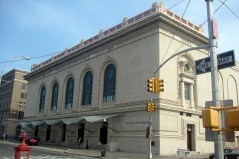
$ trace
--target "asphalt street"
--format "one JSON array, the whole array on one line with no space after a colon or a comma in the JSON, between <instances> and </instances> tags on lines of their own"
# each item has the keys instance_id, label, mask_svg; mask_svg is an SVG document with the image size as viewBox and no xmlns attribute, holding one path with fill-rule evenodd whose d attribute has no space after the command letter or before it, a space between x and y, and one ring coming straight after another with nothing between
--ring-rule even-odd
<instances>
[{"instance_id":1,"label":"asphalt street","mask_svg":"<svg viewBox=\"0 0 239 159\"><path fill-rule=\"evenodd\" d=\"M88 157L77 155L67 154L65 153L53 151L47 150L42 150L35 148L33 147L35 146L31 146L30 159L94 159L90 157ZM0 144L0 159L12 159L16 158L14 156L15 152L14 145L10 145L5 143L1 141Z\"/></svg>"},{"instance_id":2,"label":"asphalt street","mask_svg":"<svg viewBox=\"0 0 239 159\"><path fill-rule=\"evenodd\" d=\"M108 159L146 159L148 158L148 154L139 153L119 152L115 152L107 151L102 158L102 150L98 149L88 149L70 148L53 146L45 145L40 145L38 146L31 146L31 148L30 159L94 159L98 158L103 159L101 158ZM9 141L0 141L0 159L14 159L14 156L15 152L14 147L15 147L20 144L19 142ZM190 152L190 156L186 157L188 159L208 159L208 154L200 154L196 153L192 154ZM153 155L153 159L178 159L185 158L180 156L175 155L165 156Z\"/></svg>"}]
</instances>

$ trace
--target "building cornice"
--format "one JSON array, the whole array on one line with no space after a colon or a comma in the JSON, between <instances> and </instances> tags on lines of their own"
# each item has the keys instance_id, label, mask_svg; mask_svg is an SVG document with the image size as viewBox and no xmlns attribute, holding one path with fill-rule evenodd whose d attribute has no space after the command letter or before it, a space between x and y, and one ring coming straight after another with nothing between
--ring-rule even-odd
<instances>
[{"instance_id":1,"label":"building cornice","mask_svg":"<svg viewBox=\"0 0 239 159\"><path fill-rule=\"evenodd\" d=\"M139 101L126 103L116 104L110 107L101 109L95 107L90 110L82 111L78 112L77 110L71 109L73 110L67 113L61 113L57 112L57 113L53 115L43 114L35 116L29 116L25 118L24 117L24 121L28 121L33 119L42 120L60 119L63 118L79 117L88 116L102 115L115 114L122 114L130 112L145 111L146 111L146 105L149 100L142 100L144 101ZM201 115L201 110L184 108L180 106L179 107L179 102L166 99L153 99L153 101L156 105L156 111L165 110L167 110L177 112L181 112L190 113L196 115Z\"/></svg>"},{"instance_id":2,"label":"building cornice","mask_svg":"<svg viewBox=\"0 0 239 159\"><path fill-rule=\"evenodd\" d=\"M66 50L60 54L38 65L32 66L32 70L29 74L25 76L25 79L28 79L40 74L41 73L65 62L74 59L74 58L87 53L92 50L93 50L118 39L129 34L146 27L154 23L162 22L175 28L178 29L188 35L193 36L199 40L203 42L207 42L207 38L202 34L202 28L196 26L190 22L165 9L165 7L161 5L159 6L154 4L150 9L134 17L129 19L125 18L123 22L105 31L102 31L97 35L85 41L81 41L81 43L71 48Z\"/></svg>"}]
</instances>

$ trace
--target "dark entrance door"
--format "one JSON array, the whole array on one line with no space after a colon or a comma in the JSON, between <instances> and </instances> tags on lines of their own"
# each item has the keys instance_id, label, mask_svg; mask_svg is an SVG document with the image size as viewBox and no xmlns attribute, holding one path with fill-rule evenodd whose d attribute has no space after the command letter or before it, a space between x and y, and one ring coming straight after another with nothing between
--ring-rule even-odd
<instances>
[{"instance_id":1,"label":"dark entrance door","mask_svg":"<svg viewBox=\"0 0 239 159\"><path fill-rule=\"evenodd\" d=\"M38 134L39 126L36 126L34 132L34 136L37 137L38 137Z\"/></svg>"},{"instance_id":2,"label":"dark entrance door","mask_svg":"<svg viewBox=\"0 0 239 159\"><path fill-rule=\"evenodd\" d=\"M78 140L77 142L79 142L79 139L80 137L80 143L77 144L79 144L84 142L84 125L85 127L84 123L80 123L78 130L78 136L77 140Z\"/></svg>"},{"instance_id":3,"label":"dark entrance door","mask_svg":"<svg viewBox=\"0 0 239 159\"><path fill-rule=\"evenodd\" d=\"M64 142L65 142L66 134L66 124L63 124L62 127L62 136L61 141Z\"/></svg>"},{"instance_id":4,"label":"dark entrance door","mask_svg":"<svg viewBox=\"0 0 239 159\"><path fill-rule=\"evenodd\" d=\"M99 139L102 144L107 144L107 137L108 127L107 129L108 125L108 122L104 122L103 121L102 126L100 129L100 139Z\"/></svg>"},{"instance_id":5,"label":"dark entrance door","mask_svg":"<svg viewBox=\"0 0 239 159\"><path fill-rule=\"evenodd\" d=\"M192 125L188 124L190 125L187 125L187 149L190 151L192 151Z\"/></svg>"},{"instance_id":6,"label":"dark entrance door","mask_svg":"<svg viewBox=\"0 0 239 159\"><path fill-rule=\"evenodd\" d=\"M46 137L46 141L49 141L50 140L51 126L52 125L47 125Z\"/></svg>"}]
</instances>

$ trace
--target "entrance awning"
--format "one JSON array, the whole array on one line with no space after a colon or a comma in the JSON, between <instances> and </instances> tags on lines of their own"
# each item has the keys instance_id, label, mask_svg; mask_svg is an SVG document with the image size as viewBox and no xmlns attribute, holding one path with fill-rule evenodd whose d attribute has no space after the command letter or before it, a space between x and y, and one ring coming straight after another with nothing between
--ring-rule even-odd
<instances>
[{"instance_id":1,"label":"entrance awning","mask_svg":"<svg viewBox=\"0 0 239 159\"><path fill-rule=\"evenodd\" d=\"M83 118L77 117L75 118L69 118L59 119L65 124L73 124L78 123L83 120Z\"/></svg>"},{"instance_id":2,"label":"entrance awning","mask_svg":"<svg viewBox=\"0 0 239 159\"><path fill-rule=\"evenodd\" d=\"M88 122L95 122L102 121L102 120L114 117L119 116L119 114L109 114L111 115L106 115L92 116L85 116L81 118L83 118Z\"/></svg>"},{"instance_id":3,"label":"entrance awning","mask_svg":"<svg viewBox=\"0 0 239 159\"><path fill-rule=\"evenodd\" d=\"M19 122L18 125L22 125L20 126L25 127L31 125L31 122Z\"/></svg>"},{"instance_id":4,"label":"entrance awning","mask_svg":"<svg viewBox=\"0 0 239 159\"><path fill-rule=\"evenodd\" d=\"M31 123L33 126L37 126L45 124L45 121L33 121Z\"/></svg>"},{"instance_id":5,"label":"entrance awning","mask_svg":"<svg viewBox=\"0 0 239 159\"><path fill-rule=\"evenodd\" d=\"M61 120L56 119L54 120L44 120L44 121L47 125L51 125L58 124L62 122Z\"/></svg>"}]
</instances>

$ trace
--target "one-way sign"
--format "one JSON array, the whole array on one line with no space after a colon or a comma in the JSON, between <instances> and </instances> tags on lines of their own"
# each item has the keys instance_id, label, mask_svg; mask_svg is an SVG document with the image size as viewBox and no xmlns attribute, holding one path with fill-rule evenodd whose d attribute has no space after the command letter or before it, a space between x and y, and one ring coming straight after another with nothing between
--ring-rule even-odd
<instances>
[{"instance_id":1,"label":"one-way sign","mask_svg":"<svg viewBox=\"0 0 239 159\"><path fill-rule=\"evenodd\" d=\"M230 51L223 53L217 55L218 65L218 69L221 69L233 66L235 66L235 61L234 50L233 50L231 51ZM202 74L208 72L212 71L211 70L211 64L210 57L206 58L195 61L196 69L196 73L197 75Z\"/></svg>"}]
</instances>

